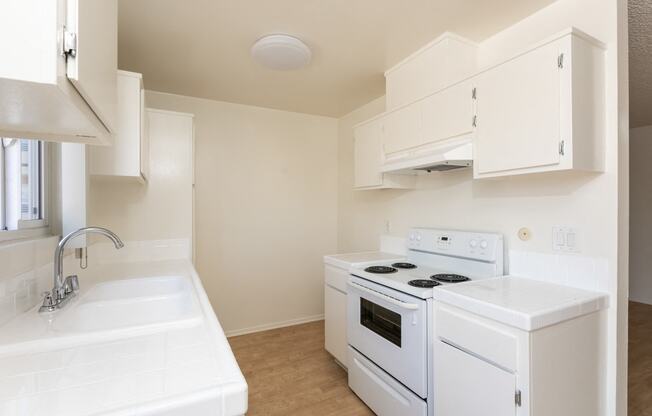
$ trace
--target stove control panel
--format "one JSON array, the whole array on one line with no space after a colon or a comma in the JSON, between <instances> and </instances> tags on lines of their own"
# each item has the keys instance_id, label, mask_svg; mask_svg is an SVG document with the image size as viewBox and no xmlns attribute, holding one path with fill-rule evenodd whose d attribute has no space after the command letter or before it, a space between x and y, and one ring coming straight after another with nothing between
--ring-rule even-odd
<instances>
[{"instance_id":1,"label":"stove control panel","mask_svg":"<svg viewBox=\"0 0 652 416\"><path fill-rule=\"evenodd\" d=\"M408 249L430 253L466 258L490 262L495 262L502 258L503 254L503 237L499 234L470 232L462 231L443 230L423 228L413 228L408 234L407 245Z\"/></svg>"}]
</instances>

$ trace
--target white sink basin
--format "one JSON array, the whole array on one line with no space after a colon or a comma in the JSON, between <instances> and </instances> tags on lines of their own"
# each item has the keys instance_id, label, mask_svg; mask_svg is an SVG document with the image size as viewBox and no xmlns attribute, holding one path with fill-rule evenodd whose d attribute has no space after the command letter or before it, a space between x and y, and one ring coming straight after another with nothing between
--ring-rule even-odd
<instances>
[{"instance_id":1,"label":"white sink basin","mask_svg":"<svg viewBox=\"0 0 652 416\"><path fill-rule=\"evenodd\" d=\"M83 332L124 329L155 324L187 323L200 319L200 311L190 280L180 276L166 276L113 281L97 284L67 308L53 321L52 330L59 332Z\"/></svg>"}]
</instances>

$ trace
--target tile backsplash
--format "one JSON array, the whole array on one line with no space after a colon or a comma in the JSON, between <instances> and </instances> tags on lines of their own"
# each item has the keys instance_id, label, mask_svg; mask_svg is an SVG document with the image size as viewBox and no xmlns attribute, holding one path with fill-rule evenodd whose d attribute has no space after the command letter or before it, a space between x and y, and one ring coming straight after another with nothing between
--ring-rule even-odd
<instances>
[{"instance_id":1,"label":"tile backsplash","mask_svg":"<svg viewBox=\"0 0 652 416\"><path fill-rule=\"evenodd\" d=\"M603 292L608 292L609 263L607 259L580 255L558 254L551 254L513 250L509 250L509 267L508 271L510 275L519 276L582 289Z\"/></svg>"},{"instance_id":2,"label":"tile backsplash","mask_svg":"<svg viewBox=\"0 0 652 416\"><path fill-rule=\"evenodd\" d=\"M59 239L56 235L51 237L3 243L0 247L0 325L10 320L17 314L25 311L33 307L40 302L41 293L51 289L53 264L53 254Z\"/></svg>"}]
</instances>

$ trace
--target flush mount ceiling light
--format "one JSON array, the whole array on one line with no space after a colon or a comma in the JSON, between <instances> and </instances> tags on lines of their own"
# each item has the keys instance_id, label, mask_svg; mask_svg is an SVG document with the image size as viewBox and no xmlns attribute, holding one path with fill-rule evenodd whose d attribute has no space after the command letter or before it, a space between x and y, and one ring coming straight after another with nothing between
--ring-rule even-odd
<instances>
[{"instance_id":1,"label":"flush mount ceiling light","mask_svg":"<svg viewBox=\"0 0 652 416\"><path fill-rule=\"evenodd\" d=\"M266 36L255 42L251 49L251 54L253 59L265 67L276 70L293 70L301 68L309 63L312 55L309 47L299 39L285 34L276 34Z\"/></svg>"}]
</instances>

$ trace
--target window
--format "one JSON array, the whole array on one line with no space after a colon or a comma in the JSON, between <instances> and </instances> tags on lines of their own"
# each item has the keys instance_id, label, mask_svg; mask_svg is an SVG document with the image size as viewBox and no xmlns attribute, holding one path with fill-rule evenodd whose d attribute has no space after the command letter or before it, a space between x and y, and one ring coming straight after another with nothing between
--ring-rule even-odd
<instances>
[{"instance_id":1,"label":"window","mask_svg":"<svg viewBox=\"0 0 652 416\"><path fill-rule=\"evenodd\" d=\"M13 231L31 228L43 227L47 225L45 207L45 146L42 141L36 140L2 138L0 149L0 232L7 231Z\"/></svg>"}]
</instances>

